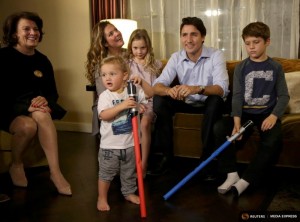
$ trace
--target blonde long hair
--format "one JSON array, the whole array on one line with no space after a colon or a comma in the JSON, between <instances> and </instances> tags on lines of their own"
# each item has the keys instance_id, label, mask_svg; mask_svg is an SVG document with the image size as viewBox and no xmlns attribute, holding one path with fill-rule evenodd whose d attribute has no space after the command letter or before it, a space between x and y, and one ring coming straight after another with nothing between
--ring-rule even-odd
<instances>
[{"instance_id":1,"label":"blonde long hair","mask_svg":"<svg viewBox=\"0 0 300 222\"><path fill-rule=\"evenodd\" d=\"M128 59L133 59L132 45L133 41L138 40L144 40L146 44L147 50L147 54L145 58L145 63L144 67L146 71L147 71L153 75L157 76L159 75L161 71L161 67L158 67L154 56L152 44L149 36L146 30L144 29L135 29L137 30L133 31L130 37L128 45L128 51L127 49L128 55Z\"/></svg>"}]
</instances>

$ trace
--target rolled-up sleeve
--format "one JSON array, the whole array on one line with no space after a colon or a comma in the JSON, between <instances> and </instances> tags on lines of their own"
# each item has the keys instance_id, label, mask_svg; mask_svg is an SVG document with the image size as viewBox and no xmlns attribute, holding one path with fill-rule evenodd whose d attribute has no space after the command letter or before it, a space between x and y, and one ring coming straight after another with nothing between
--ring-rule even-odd
<instances>
[{"instance_id":1,"label":"rolled-up sleeve","mask_svg":"<svg viewBox=\"0 0 300 222\"><path fill-rule=\"evenodd\" d=\"M223 97L225 97L228 95L229 91L229 80L228 73L226 67L226 61L224 55L222 51L217 50L214 54L213 52L211 59L213 67L212 72L213 81L213 85L219 85L223 90Z\"/></svg>"},{"instance_id":2,"label":"rolled-up sleeve","mask_svg":"<svg viewBox=\"0 0 300 222\"><path fill-rule=\"evenodd\" d=\"M169 60L168 61L161 74L155 81L153 85L160 83L166 86L170 86L172 82L175 78L177 75L177 65L179 60L178 53L173 53Z\"/></svg>"}]
</instances>

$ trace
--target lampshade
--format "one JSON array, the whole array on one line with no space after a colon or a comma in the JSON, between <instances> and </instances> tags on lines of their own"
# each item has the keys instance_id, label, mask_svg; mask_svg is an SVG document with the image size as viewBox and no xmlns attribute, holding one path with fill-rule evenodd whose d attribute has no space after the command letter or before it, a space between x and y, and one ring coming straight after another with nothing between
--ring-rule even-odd
<instances>
[{"instance_id":1,"label":"lampshade","mask_svg":"<svg viewBox=\"0 0 300 222\"><path fill-rule=\"evenodd\" d=\"M128 19L105 19L105 21L108 21L116 27L122 34L124 42L124 44L122 48L127 48L130 36L132 32L136 29L137 29L137 21Z\"/></svg>"}]
</instances>

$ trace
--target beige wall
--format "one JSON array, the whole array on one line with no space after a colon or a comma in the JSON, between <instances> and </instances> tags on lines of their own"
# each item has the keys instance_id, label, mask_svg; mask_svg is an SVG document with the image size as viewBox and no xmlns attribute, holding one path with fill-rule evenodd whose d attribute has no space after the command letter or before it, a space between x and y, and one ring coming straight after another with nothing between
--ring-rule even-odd
<instances>
[{"instance_id":1,"label":"beige wall","mask_svg":"<svg viewBox=\"0 0 300 222\"><path fill-rule=\"evenodd\" d=\"M85 92L85 85L88 83L84 75L85 70L84 65L90 40L90 24L89 1L85 0L28 0L24 1L18 0L0 0L0 19L1 27L6 16L16 11L22 10L33 11L37 12L42 18L44 22L44 30L45 34L43 40L38 47L41 52L48 56L54 68L57 85L60 97L59 102L68 112L66 116L61 120L56 122L57 128L60 130L91 132L91 122L92 114L91 109L93 97L91 92ZM2 37L2 29L1 31L1 39Z\"/></svg>"}]
</instances>

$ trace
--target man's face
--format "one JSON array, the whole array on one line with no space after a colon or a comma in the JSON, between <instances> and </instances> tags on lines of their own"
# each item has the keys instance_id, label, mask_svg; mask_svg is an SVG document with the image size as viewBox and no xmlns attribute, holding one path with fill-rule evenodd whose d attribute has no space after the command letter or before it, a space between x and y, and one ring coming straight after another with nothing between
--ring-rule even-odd
<instances>
[{"instance_id":1,"label":"man's face","mask_svg":"<svg viewBox=\"0 0 300 222\"><path fill-rule=\"evenodd\" d=\"M186 51L188 56L190 55L193 56L200 56L202 50L202 46L205 39L205 36L202 36L200 32L195 26L191 25L184 25L182 28L180 38L181 38L181 42L183 47Z\"/></svg>"}]
</instances>

